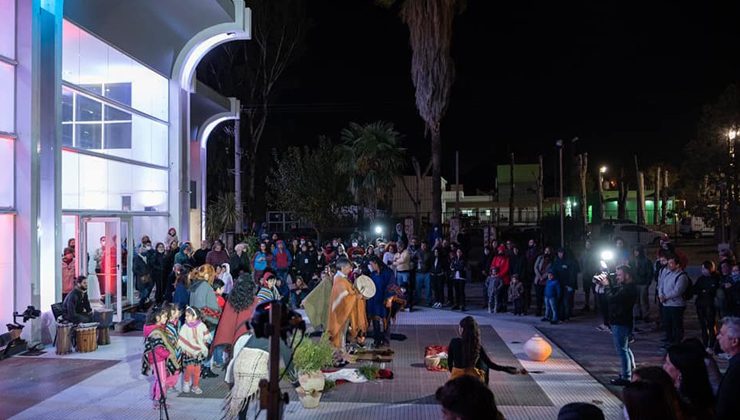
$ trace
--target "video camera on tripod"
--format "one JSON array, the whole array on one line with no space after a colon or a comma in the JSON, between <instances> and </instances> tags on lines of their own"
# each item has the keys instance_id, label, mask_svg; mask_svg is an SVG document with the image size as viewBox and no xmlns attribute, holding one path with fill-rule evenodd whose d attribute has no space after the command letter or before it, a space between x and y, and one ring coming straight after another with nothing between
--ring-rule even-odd
<instances>
[{"instance_id":1,"label":"video camera on tripod","mask_svg":"<svg viewBox=\"0 0 740 420\"><path fill-rule=\"evenodd\" d=\"M23 352L27 350L32 351L37 351L36 346L28 349L26 341L20 338L24 325L18 323L17 318L22 318L22 322L25 323L32 319L35 319L41 316L41 311L32 306L28 306L23 313L13 312L13 323L5 324L9 332L0 335L0 360L4 359Z\"/></svg>"}]
</instances>

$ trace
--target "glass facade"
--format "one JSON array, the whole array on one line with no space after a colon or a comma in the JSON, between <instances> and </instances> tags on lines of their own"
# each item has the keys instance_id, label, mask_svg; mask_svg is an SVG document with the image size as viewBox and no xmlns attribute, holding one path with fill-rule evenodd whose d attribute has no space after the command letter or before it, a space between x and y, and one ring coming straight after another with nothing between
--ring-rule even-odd
<instances>
[{"instance_id":1,"label":"glass facade","mask_svg":"<svg viewBox=\"0 0 740 420\"><path fill-rule=\"evenodd\" d=\"M166 212L168 208L168 80L137 62L106 43L65 20L63 27L62 77L64 84L62 88L62 209L67 210L108 210L117 212L148 211Z\"/></svg>"},{"instance_id":2,"label":"glass facade","mask_svg":"<svg viewBox=\"0 0 740 420\"><path fill-rule=\"evenodd\" d=\"M0 295L0 307L4 313L0 315L1 325L11 321L9 316L15 306L14 260L15 252L15 175L15 98L16 94L15 83L16 6L14 0L0 0L0 239L0 287L2 291Z\"/></svg>"}]
</instances>

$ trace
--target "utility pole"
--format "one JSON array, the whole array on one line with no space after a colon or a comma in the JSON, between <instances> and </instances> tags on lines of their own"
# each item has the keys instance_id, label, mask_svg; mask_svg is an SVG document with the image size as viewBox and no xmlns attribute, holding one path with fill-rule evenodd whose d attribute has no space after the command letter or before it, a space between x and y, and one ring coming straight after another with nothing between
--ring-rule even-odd
<instances>
[{"instance_id":1,"label":"utility pole","mask_svg":"<svg viewBox=\"0 0 740 420\"><path fill-rule=\"evenodd\" d=\"M243 221L242 191L241 182L241 157L242 155L240 141L240 111L235 119L234 134L234 144L235 153L234 172L235 180L234 184L235 188L235 206L237 215L235 225L235 241L239 239L236 238L242 233Z\"/></svg>"},{"instance_id":2,"label":"utility pole","mask_svg":"<svg viewBox=\"0 0 740 420\"><path fill-rule=\"evenodd\" d=\"M563 165L562 161L563 155L563 141L559 139L556 143L556 147L558 147L559 155L559 194L560 202L559 200L560 220L560 247L564 248L565 245L564 240L564 204L563 181Z\"/></svg>"},{"instance_id":3,"label":"utility pole","mask_svg":"<svg viewBox=\"0 0 740 420\"><path fill-rule=\"evenodd\" d=\"M460 216L460 202L459 179L459 151L456 151L455 158L455 175L456 193L455 212L455 216L458 217Z\"/></svg>"}]
</instances>

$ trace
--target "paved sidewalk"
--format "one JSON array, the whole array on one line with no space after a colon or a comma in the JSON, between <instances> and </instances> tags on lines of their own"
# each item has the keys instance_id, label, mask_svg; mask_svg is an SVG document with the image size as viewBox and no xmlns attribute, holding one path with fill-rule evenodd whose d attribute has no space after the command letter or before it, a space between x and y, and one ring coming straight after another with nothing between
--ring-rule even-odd
<instances>
[{"instance_id":1,"label":"paved sidewalk","mask_svg":"<svg viewBox=\"0 0 740 420\"><path fill-rule=\"evenodd\" d=\"M154 419L160 416L146 396L151 382L139 373L142 340L139 334L111 337L112 345L100 347L98 352L57 356L52 348L40 357L14 357L10 362L47 363L48 381L59 387L55 390L47 385L44 392L37 391L35 381L22 375L24 379L10 380L19 373L18 367L0 361L0 382L0 406L8 410L11 419ZM307 410L294 400L286 408L286 419L342 419L378 418L411 420L440 418L440 410L433 397L433 391L446 380L446 373L427 372L423 367L423 347L426 342L447 340L464 314L458 311L436 310L422 307L411 313L400 313L398 331L410 335L408 340L391 342L398 355L387 367L397 373L392 383L380 381L363 384L344 384L329 392L317 409ZM622 410L620 401L559 348L555 347L551 359L543 363L528 361L523 352L523 344L538 331L522 317L504 316L491 316L483 311L468 311L476 317L482 326L484 342L492 358L503 363L518 363L533 373L527 377L514 377L501 373L492 374L491 387L498 395L501 410L508 419L555 419L559 408L570 402L585 401L599 405L609 419L621 418ZM172 392L169 397L171 419L220 419L223 400L219 398L183 398ZM95 371L91 375L64 382L62 372L69 372L70 364L85 361ZM404 394L392 399L394 405L377 399L385 386L404 390ZM23 384L26 396L23 402L10 398L5 391L14 387L15 380ZM81 370L88 369L87 365L74 367ZM102 362L111 366L99 366ZM529 392L533 395L520 395Z\"/></svg>"}]
</instances>

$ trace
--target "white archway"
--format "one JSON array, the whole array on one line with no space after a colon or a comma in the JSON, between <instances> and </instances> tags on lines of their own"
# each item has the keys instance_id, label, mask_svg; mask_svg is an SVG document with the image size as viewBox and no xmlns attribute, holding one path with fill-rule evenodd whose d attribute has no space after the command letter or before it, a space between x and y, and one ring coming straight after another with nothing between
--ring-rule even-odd
<instances>
[{"instance_id":1,"label":"white archway","mask_svg":"<svg viewBox=\"0 0 740 420\"><path fill-rule=\"evenodd\" d=\"M204 122L198 131L198 140L200 152L200 180L201 184L200 205L200 217L201 239L206 238L206 228L205 224L206 218L207 196L207 143L211 133L221 122L232 120L238 120L240 117L240 101L235 98L229 98L231 108L229 112L222 113L214 115Z\"/></svg>"},{"instance_id":2,"label":"white archway","mask_svg":"<svg viewBox=\"0 0 740 420\"><path fill-rule=\"evenodd\" d=\"M194 76L196 67L205 55L218 45L231 41L251 39L251 10L245 7L244 0L232 0L235 8L234 21L215 25L204 29L190 39L181 50L173 66L171 77L170 100L171 119L170 124L170 147L171 171L179 175L170 177L170 191L177 191L177 194L170 194L170 209L179 209L176 213L171 211L172 224L178 227L181 237L190 239L190 221L191 171L190 142L199 139L190 139L190 95L194 90ZM201 214L201 230L204 219Z\"/></svg>"}]
</instances>

